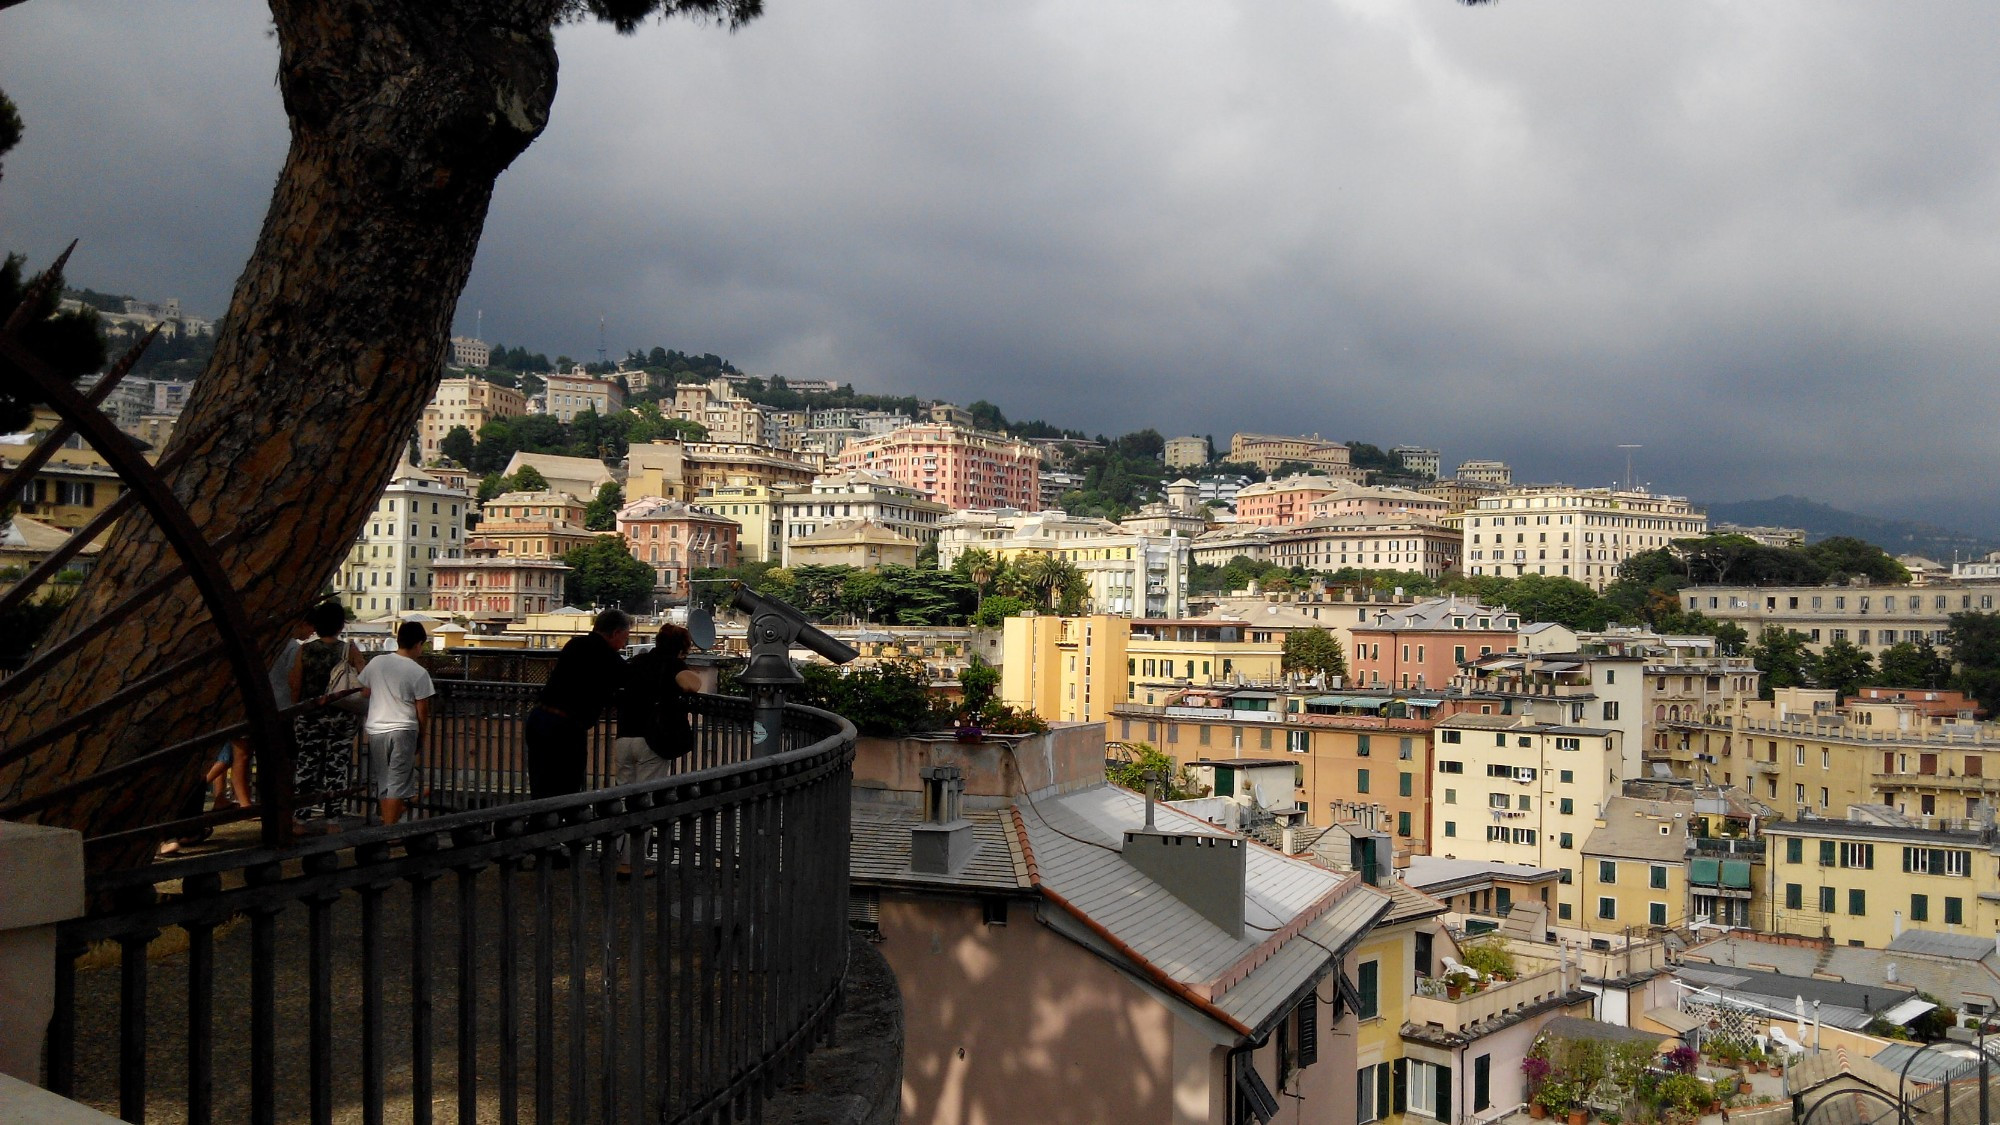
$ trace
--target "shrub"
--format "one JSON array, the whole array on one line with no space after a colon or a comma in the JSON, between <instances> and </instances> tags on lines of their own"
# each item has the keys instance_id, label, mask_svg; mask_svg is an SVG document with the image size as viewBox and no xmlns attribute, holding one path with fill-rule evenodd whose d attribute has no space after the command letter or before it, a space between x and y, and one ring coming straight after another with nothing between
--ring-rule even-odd
<instances>
[{"instance_id":1,"label":"shrub","mask_svg":"<svg viewBox=\"0 0 2000 1125\"><path fill-rule=\"evenodd\" d=\"M1467 967L1487 976L1512 976L1515 972L1515 962L1512 954L1500 939L1489 939L1462 946L1462 961Z\"/></svg>"}]
</instances>

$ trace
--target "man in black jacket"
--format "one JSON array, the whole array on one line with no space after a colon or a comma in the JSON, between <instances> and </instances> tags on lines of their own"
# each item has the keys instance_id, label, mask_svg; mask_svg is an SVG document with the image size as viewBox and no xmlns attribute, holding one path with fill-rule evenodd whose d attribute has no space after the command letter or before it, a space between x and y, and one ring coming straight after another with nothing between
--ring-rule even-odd
<instances>
[{"instance_id":1,"label":"man in black jacket","mask_svg":"<svg viewBox=\"0 0 2000 1125\"><path fill-rule=\"evenodd\" d=\"M580 792L585 787L589 731L597 724L602 708L610 702L623 684L625 668L622 652L630 638L631 617L619 609L605 609L595 616L592 632L566 643L527 720L525 733L531 794L536 799Z\"/></svg>"}]
</instances>

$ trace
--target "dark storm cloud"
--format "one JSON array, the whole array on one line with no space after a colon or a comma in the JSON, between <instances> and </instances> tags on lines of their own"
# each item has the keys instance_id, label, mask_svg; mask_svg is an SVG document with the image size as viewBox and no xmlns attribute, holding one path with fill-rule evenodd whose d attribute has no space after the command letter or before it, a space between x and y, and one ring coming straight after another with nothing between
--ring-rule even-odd
<instances>
[{"instance_id":1,"label":"dark storm cloud","mask_svg":"<svg viewBox=\"0 0 2000 1125\"><path fill-rule=\"evenodd\" d=\"M1982 5L1452 3L1042 3L783 0L741 34L673 24L621 38L593 26L562 31L563 84L549 133L503 178L458 328L555 353L593 356L601 317L612 354L655 344L725 354L747 368L971 400L1096 431L1296 430L1513 460L1523 477L1605 483L1624 473L1620 442L1642 442L1637 476L1667 490L1722 500L1791 492L1891 513L1905 502L1990 523L1995 297L2000 294L1998 114L1983 56L2000 16ZM71 230L104 247L103 283L219 304L254 234L283 145L264 19L254 6L74 6L38 0L0 16L0 76L30 119L55 113L66 131L22 146L0 188L0 224L37 250Z\"/></svg>"}]
</instances>

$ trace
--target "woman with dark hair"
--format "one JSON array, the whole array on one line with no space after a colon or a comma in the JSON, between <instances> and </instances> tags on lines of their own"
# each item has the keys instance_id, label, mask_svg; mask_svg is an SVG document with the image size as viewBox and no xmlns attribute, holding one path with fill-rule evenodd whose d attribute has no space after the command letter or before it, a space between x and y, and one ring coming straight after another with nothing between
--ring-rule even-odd
<instances>
[{"instance_id":1,"label":"woman with dark hair","mask_svg":"<svg viewBox=\"0 0 2000 1125\"><path fill-rule=\"evenodd\" d=\"M617 785L656 780L670 774L669 763L693 750L693 734L684 697L700 691L701 679L685 662L694 645L688 630L671 624L662 626L652 649L629 660L624 684L618 696L618 736L614 744Z\"/></svg>"},{"instance_id":2,"label":"woman with dark hair","mask_svg":"<svg viewBox=\"0 0 2000 1125\"><path fill-rule=\"evenodd\" d=\"M670 776L672 761L691 752L695 746L685 697L700 691L701 677L687 666L686 659L694 644L686 628L663 624L652 649L628 660L624 682L617 696L618 726L614 747L617 785L653 781ZM622 878L633 874L629 855L618 870ZM621 856L627 845L621 838Z\"/></svg>"},{"instance_id":3,"label":"woman with dark hair","mask_svg":"<svg viewBox=\"0 0 2000 1125\"><path fill-rule=\"evenodd\" d=\"M356 715L323 702L295 716L295 791L302 796L346 790L358 722ZM358 672L366 663L357 650L341 638L346 622L345 611L339 603L330 601L315 606L305 615L317 638L302 643L290 671L290 685L294 701L314 700L327 694L330 682L343 660ZM317 818L330 828L340 814L341 798L326 797L311 806L301 805L296 813L302 822Z\"/></svg>"}]
</instances>

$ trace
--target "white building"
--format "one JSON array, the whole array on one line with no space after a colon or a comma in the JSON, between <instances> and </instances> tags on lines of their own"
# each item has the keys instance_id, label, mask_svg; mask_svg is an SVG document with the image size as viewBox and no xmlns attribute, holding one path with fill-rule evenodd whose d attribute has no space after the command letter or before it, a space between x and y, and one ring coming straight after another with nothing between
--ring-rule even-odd
<instances>
[{"instance_id":1,"label":"white building","mask_svg":"<svg viewBox=\"0 0 2000 1125\"><path fill-rule=\"evenodd\" d=\"M1682 497L1654 495L1646 491L1554 485L1512 489L1479 499L1463 515L1465 573L1514 577L1530 574L1570 577L1600 592L1618 577L1619 565L1630 556L1665 547L1677 539L1704 536L1708 530L1707 516Z\"/></svg>"},{"instance_id":2,"label":"white building","mask_svg":"<svg viewBox=\"0 0 2000 1125\"><path fill-rule=\"evenodd\" d=\"M1393 448L1390 452L1399 458L1405 469L1428 476L1434 479L1440 475L1442 463L1441 451L1420 447L1400 445Z\"/></svg>"},{"instance_id":3,"label":"white building","mask_svg":"<svg viewBox=\"0 0 2000 1125\"><path fill-rule=\"evenodd\" d=\"M922 492L882 473L854 470L817 477L807 490L781 495L774 501L783 537L781 565L793 566L792 540L815 534L830 524L868 521L920 545L938 543L940 522L952 513L947 506L927 499Z\"/></svg>"},{"instance_id":4,"label":"white building","mask_svg":"<svg viewBox=\"0 0 2000 1125\"><path fill-rule=\"evenodd\" d=\"M453 367L483 369L490 365L491 353L491 346L480 340L468 337L454 336L450 338Z\"/></svg>"},{"instance_id":5,"label":"white building","mask_svg":"<svg viewBox=\"0 0 2000 1125\"><path fill-rule=\"evenodd\" d=\"M1036 554L1060 557L1074 564L1090 586L1090 612L1148 618L1178 618L1186 615L1188 573L1192 564L1191 541L1174 533L1163 536L1132 533L1107 520L1070 516L1058 510L1026 513L1011 508L956 511L940 524L939 566L948 569L964 551L977 546L1008 562Z\"/></svg>"},{"instance_id":6,"label":"white building","mask_svg":"<svg viewBox=\"0 0 2000 1125\"><path fill-rule=\"evenodd\" d=\"M587 375L579 364L568 374L549 374L545 379L542 411L566 423L588 410L602 416L622 411L625 407L625 393L623 387L613 380Z\"/></svg>"},{"instance_id":7,"label":"white building","mask_svg":"<svg viewBox=\"0 0 2000 1125\"><path fill-rule=\"evenodd\" d=\"M458 559L463 553L465 515L470 501L466 491L448 487L429 474L406 463L399 467L384 490L340 572L338 582L344 603L362 617L379 617L415 611L429 606L434 583L433 564L438 559Z\"/></svg>"}]
</instances>

